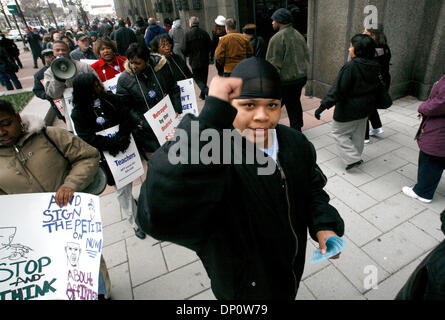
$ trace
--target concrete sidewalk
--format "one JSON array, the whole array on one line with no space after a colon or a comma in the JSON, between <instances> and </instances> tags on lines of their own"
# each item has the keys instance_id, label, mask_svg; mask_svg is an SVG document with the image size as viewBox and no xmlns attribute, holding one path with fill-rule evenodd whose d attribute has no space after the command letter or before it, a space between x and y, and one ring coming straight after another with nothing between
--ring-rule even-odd
<instances>
[{"instance_id":1,"label":"concrete sidewalk","mask_svg":"<svg viewBox=\"0 0 445 320\"><path fill-rule=\"evenodd\" d=\"M308 243L305 269L297 298L302 300L325 299L339 300L344 299L392 299L427 253L444 239L441 229L439 214L445 207L445 183L442 179L432 204L423 204L400 193L403 186L414 184L416 180L418 148L413 138L419 124L416 111L420 102L410 96L399 100L388 110L380 112L385 132L378 137L371 137L370 145L366 145L363 157L365 164L346 173L337 153L335 143L330 136L331 124L327 123L304 131L317 150L318 163L329 179L326 189L331 197L331 204L336 207L345 221L346 229L345 233L346 247L339 260L326 261L311 265L309 261L317 245L312 239ZM137 239L128 223L124 221L114 192L101 196L102 215L104 226L104 255L111 278L113 299L215 299L210 288L210 282L200 261L194 252L172 243L160 243L149 236L144 240ZM370 273L377 271L378 289L366 289ZM139 194L140 182L136 182L133 190L135 198ZM282 118L284 124L288 119Z\"/></svg>"}]
</instances>

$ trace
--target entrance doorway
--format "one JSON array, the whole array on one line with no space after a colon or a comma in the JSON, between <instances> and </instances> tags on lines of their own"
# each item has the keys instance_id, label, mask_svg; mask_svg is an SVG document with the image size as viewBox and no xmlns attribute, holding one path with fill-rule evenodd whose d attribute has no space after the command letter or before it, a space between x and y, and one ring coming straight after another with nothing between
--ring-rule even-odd
<instances>
[{"instance_id":1,"label":"entrance doorway","mask_svg":"<svg viewBox=\"0 0 445 320\"><path fill-rule=\"evenodd\" d=\"M248 0L238 0L238 14L240 22L240 30L245 24L254 23L257 27L257 35L263 37L266 42L275 34L275 32L272 27L271 15L279 8L287 8L292 13L293 19L293 27L299 31L306 39L307 35L308 7L308 0L254 0L256 1Z\"/></svg>"}]
</instances>

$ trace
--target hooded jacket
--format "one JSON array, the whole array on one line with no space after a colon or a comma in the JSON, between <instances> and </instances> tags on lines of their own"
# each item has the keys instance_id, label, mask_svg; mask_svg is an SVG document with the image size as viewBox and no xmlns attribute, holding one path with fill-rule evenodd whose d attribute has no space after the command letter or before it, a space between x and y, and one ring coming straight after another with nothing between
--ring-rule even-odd
<instances>
[{"instance_id":1,"label":"hooded jacket","mask_svg":"<svg viewBox=\"0 0 445 320\"><path fill-rule=\"evenodd\" d=\"M51 127L46 128L47 134L63 153L64 158L42 133L44 126L43 120L32 116L22 116L22 120L25 130L25 134L19 140L15 146L0 146L0 194L34 193L41 192L55 192L62 186L78 191L85 189L93 180L98 169L100 156L99 152L80 138L61 128Z\"/></svg>"},{"instance_id":2,"label":"hooded jacket","mask_svg":"<svg viewBox=\"0 0 445 320\"><path fill-rule=\"evenodd\" d=\"M185 59L183 52L184 52L185 48L185 37L186 31L182 28L181 24L181 20L174 20L172 28L169 32L169 36L173 39L174 44L173 47L173 52L178 55L183 59Z\"/></svg>"},{"instance_id":3,"label":"hooded jacket","mask_svg":"<svg viewBox=\"0 0 445 320\"><path fill-rule=\"evenodd\" d=\"M445 157L445 78L444 74L441 79L435 84L427 101L423 102L419 107L418 112L423 115L423 120L420 126L419 130L418 143L420 150L427 154L439 157Z\"/></svg>"},{"instance_id":4,"label":"hooded jacket","mask_svg":"<svg viewBox=\"0 0 445 320\"><path fill-rule=\"evenodd\" d=\"M344 65L337 76L335 82L324 99L322 101L320 106L324 109L328 109L335 105L333 120L340 122L346 122L366 118L374 110L375 110L377 91L381 84L378 76L380 72L380 66L377 61L363 58L354 58Z\"/></svg>"},{"instance_id":5,"label":"hooded jacket","mask_svg":"<svg viewBox=\"0 0 445 320\"><path fill-rule=\"evenodd\" d=\"M178 114L182 113L182 107L180 95L180 88L176 83L170 68L167 66L168 62L164 56L157 54L151 54L149 60L150 66L137 75L133 74L128 60L124 63L125 70L119 78L117 86L117 94L126 96L131 101L130 114L134 120L138 123L142 120L144 129L144 136L139 136L138 132L133 131L137 145L148 152L152 152L159 147L158 141L153 131L146 120L143 114L153 107L168 94L175 110Z\"/></svg>"},{"instance_id":6,"label":"hooded jacket","mask_svg":"<svg viewBox=\"0 0 445 320\"><path fill-rule=\"evenodd\" d=\"M220 38L218 45L215 51L215 59L220 65L224 67L224 73L231 73L237 64L243 60L248 58L254 55L254 51L250 42L245 35L242 34L235 31L233 31Z\"/></svg>"},{"instance_id":7,"label":"hooded jacket","mask_svg":"<svg viewBox=\"0 0 445 320\"><path fill-rule=\"evenodd\" d=\"M240 153L235 153L234 141L231 145L232 164L173 164L169 158L171 153L190 160L192 153L204 151L205 144L193 149L193 120L198 120L199 133L208 128L216 129L222 138L224 129L233 129L232 124L237 112L228 102L209 96L199 118L187 114L178 127L186 132L189 139L175 137L160 148L149 158L147 178L142 186L138 204L138 219L142 229L156 239L173 242L194 250L201 259L210 279L213 292L218 299L294 299L303 273L308 227L311 236L315 241L317 232L321 230L332 230L342 237L344 224L336 209L329 204L329 197L323 189L327 180L317 165L314 147L302 134L285 126L277 125L277 136L279 144L278 165L270 175L259 175L257 170L260 166L257 162L247 165L244 148ZM233 164L234 157L242 156L238 164Z\"/></svg>"}]
</instances>

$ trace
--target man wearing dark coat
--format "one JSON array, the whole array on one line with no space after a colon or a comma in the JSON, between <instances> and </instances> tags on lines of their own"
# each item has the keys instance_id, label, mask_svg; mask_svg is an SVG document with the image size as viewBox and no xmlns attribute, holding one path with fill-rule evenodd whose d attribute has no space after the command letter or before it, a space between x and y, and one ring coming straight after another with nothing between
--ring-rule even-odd
<instances>
[{"instance_id":1,"label":"man wearing dark coat","mask_svg":"<svg viewBox=\"0 0 445 320\"><path fill-rule=\"evenodd\" d=\"M40 36L36 33L35 33L28 28L24 28L25 32L26 32L25 37L25 42L27 42L30 46L33 58L34 64L34 68L37 69L38 67L37 61L39 57L41 60L43 65L45 65L45 63L42 55L41 54L41 49L40 40L41 42Z\"/></svg>"},{"instance_id":2,"label":"man wearing dark coat","mask_svg":"<svg viewBox=\"0 0 445 320\"><path fill-rule=\"evenodd\" d=\"M138 41L134 32L125 26L125 22L121 20L119 22L119 29L114 32L113 33L111 38L116 42L118 51L121 56L125 56L125 54L130 44Z\"/></svg>"}]
</instances>

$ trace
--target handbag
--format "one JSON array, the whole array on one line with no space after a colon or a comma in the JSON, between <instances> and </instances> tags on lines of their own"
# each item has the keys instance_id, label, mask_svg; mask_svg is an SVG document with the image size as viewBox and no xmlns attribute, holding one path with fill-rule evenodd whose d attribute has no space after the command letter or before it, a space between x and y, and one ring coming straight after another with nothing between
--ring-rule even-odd
<instances>
[{"instance_id":1,"label":"handbag","mask_svg":"<svg viewBox=\"0 0 445 320\"><path fill-rule=\"evenodd\" d=\"M95 176L93 181L83 190L81 192L87 193L95 195L100 195L105 189L107 184L113 185L115 184L110 170L105 160L101 158L99 162L99 167L98 171ZM69 161L61 151L52 139L50 139L46 131L46 128L42 128L42 132L47 139L56 149L63 158L69 163ZM111 175L111 180L110 178Z\"/></svg>"},{"instance_id":2,"label":"handbag","mask_svg":"<svg viewBox=\"0 0 445 320\"><path fill-rule=\"evenodd\" d=\"M391 96L389 94L387 88L386 90L386 85L381 74L379 73L378 77L379 77L380 84L377 90L376 100L376 109L388 109L393 103Z\"/></svg>"}]
</instances>

